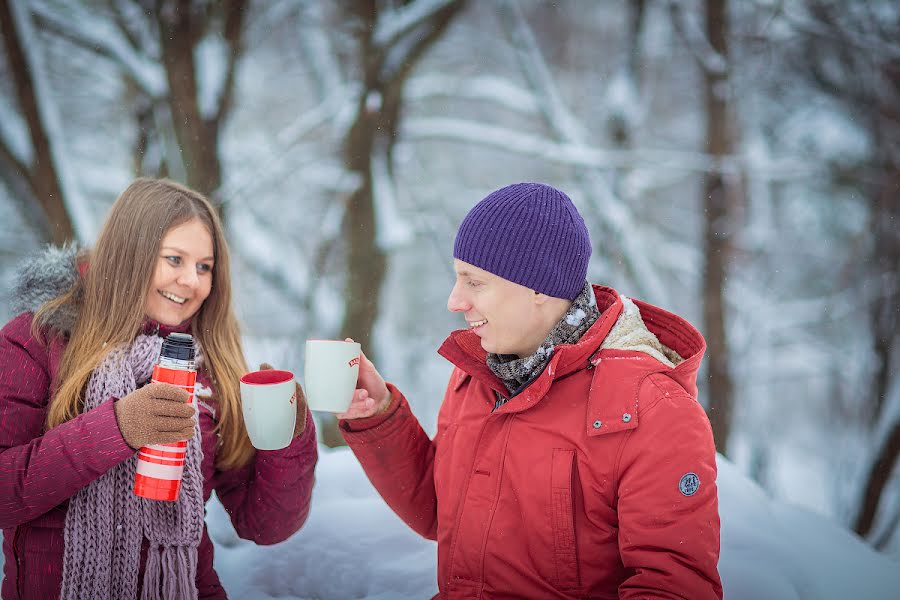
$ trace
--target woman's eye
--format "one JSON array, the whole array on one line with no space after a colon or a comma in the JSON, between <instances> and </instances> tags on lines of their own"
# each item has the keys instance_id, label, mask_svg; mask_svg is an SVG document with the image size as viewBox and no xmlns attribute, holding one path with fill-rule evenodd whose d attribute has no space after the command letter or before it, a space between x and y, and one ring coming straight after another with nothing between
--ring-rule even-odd
<instances>
[{"instance_id":1,"label":"woman's eye","mask_svg":"<svg viewBox=\"0 0 900 600\"><path fill-rule=\"evenodd\" d=\"M197 271L200 273L210 273L212 270L212 266L208 264L204 263L198 263L197 267Z\"/></svg>"},{"instance_id":2,"label":"woman's eye","mask_svg":"<svg viewBox=\"0 0 900 600\"><path fill-rule=\"evenodd\" d=\"M171 264L176 266L181 264L181 257L177 256L166 256L165 259Z\"/></svg>"}]
</instances>

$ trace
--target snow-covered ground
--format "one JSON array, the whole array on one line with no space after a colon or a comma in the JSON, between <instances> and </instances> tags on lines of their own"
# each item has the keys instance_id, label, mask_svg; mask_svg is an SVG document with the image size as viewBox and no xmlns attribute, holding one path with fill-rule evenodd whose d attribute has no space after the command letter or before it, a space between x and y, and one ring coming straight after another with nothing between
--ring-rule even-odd
<instances>
[{"instance_id":1,"label":"snow-covered ground","mask_svg":"<svg viewBox=\"0 0 900 600\"><path fill-rule=\"evenodd\" d=\"M311 515L303 529L282 544L260 547L237 537L222 506L214 497L209 503L207 521L216 549L216 568L230 597L241 600L295 599L312 600L422 600L436 593L436 545L415 535L385 505L366 478L353 454L346 448L330 449L321 445ZM761 488L739 473L731 463L719 457L719 480L722 546L720 568L727 600L896 600L900 595L900 565L875 551L841 526L805 509L772 501Z\"/></svg>"}]
</instances>

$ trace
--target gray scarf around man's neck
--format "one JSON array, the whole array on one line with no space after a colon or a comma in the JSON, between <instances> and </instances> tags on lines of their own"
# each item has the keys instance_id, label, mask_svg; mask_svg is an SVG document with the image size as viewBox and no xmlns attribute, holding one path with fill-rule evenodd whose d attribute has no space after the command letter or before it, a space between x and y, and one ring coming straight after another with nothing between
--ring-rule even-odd
<instances>
[{"instance_id":1,"label":"gray scarf around man's neck","mask_svg":"<svg viewBox=\"0 0 900 600\"><path fill-rule=\"evenodd\" d=\"M79 491L70 499L65 524L65 545L61 600L136 599L141 547L145 536L149 542L141 600L175 599L192 600L197 598L196 582L197 550L202 537L204 521L203 482L201 466L203 456L198 424L188 446L179 498L175 503L144 499L133 494L137 455L116 466ZM111 397L122 398L149 381L163 341L159 336L139 335L131 345L110 352L91 375L85 394L84 411L93 409Z\"/></svg>"},{"instance_id":2,"label":"gray scarf around man's neck","mask_svg":"<svg viewBox=\"0 0 900 600\"><path fill-rule=\"evenodd\" d=\"M600 316L592 286L586 281L584 287L566 313L554 327L544 341L532 355L522 358L512 355L504 355L489 353L487 357L487 365L502 381L512 396L538 375L549 361L556 345L576 343ZM498 398L495 410L504 404L509 398Z\"/></svg>"}]
</instances>

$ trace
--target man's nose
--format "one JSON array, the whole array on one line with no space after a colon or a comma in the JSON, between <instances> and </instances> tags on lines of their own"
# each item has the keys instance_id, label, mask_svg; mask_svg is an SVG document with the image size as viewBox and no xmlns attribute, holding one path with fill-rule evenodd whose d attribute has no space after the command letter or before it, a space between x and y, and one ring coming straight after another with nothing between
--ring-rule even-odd
<instances>
[{"instance_id":1,"label":"man's nose","mask_svg":"<svg viewBox=\"0 0 900 600\"><path fill-rule=\"evenodd\" d=\"M451 291L447 301L447 307L450 312L466 312L471 308L471 304L460 289L460 285L456 283Z\"/></svg>"}]
</instances>

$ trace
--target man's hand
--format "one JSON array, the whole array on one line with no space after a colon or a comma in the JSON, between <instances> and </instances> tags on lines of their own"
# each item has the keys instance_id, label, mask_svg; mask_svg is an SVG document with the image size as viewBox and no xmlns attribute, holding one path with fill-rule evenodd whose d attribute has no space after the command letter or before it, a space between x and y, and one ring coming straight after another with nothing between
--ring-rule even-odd
<instances>
[{"instance_id":1,"label":"man's hand","mask_svg":"<svg viewBox=\"0 0 900 600\"><path fill-rule=\"evenodd\" d=\"M336 415L340 419L359 419L369 417L386 412L391 404L391 396L384 380L373 364L361 350L357 387L350 405L347 411ZM346 341L353 341L349 337Z\"/></svg>"}]
</instances>

